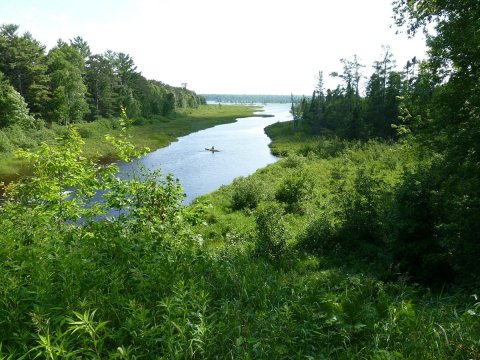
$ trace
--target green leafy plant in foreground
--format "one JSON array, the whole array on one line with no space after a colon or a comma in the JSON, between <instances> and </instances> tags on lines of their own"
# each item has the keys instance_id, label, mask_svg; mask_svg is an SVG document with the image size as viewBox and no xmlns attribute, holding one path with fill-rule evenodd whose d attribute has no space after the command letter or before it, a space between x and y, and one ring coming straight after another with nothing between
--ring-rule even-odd
<instances>
[{"instance_id":1,"label":"green leafy plant in foreground","mask_svg":"<svg viewBox=\"0 0 480 360\"><path fill-rule=\"evenodd\" d=\"M0 208L2 233L0 237L0 341L2 352L19 359L23 354L25 358L127 358L132 341L122 325L128 316L125 306L131 296L154 297L158 303L165 294L157 284L163 284L159 277L172 272L172 265L184 245L194 250L196 239L189 231L189 224L197 222L201 207L185 209L182 204L184 195L180 185L171 175L164 177L160 174L141 171L130 179L121 179L116 176L117 165L100 165L82 156L83 141L73 127L54 147L44 143L36 153L22 151L19 155L32 162L34 174L20 182L7 185L5 199ZM128 143L127 130L125 126L120 139L111 139L125 161L142 153ZM104 201L95 203L99 191L103 192ZM163 250L171 256L171 261L161 257ZM112 209L119 209L119 216L111 216ZM113 341L120 346L111 348L106 345ZM137 323L132 331L137 331L141 324Z\"/></svg>"}]
</instances>

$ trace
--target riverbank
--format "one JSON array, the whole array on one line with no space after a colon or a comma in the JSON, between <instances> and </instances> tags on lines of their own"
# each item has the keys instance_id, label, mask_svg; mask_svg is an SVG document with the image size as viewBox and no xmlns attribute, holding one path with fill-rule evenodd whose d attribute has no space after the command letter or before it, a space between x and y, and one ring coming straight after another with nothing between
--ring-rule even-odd
<instances>
[{"instance_id":1,"label":"riverbank","mask_svg":"<svg viewBox=\"0 0 480 360\"><path fill-rule=\"evenodd\" d=\"M189 109L164 118L160 116L148 119L142 119L134 122L128 131L131 142L137 147L147 147L152 151L168 145L180 137L207 128L222 124L235 122L239 118L249 117L262 108L254 106L226 105L202 105L196 109ZM75 124L85 143L85 155L90 158L98 158L108 161L116 160L116 154L110 143L105 140L105 134L118 135L120 131L117 119L104 119L96 122ZM9 182L29 173L28 165L15 157L14 153L2 153L0 161L0 181ZM55 138L61 135L66 128L55 126L43 137L42 141L53 143Z\"/></svg>"}]
</instances>

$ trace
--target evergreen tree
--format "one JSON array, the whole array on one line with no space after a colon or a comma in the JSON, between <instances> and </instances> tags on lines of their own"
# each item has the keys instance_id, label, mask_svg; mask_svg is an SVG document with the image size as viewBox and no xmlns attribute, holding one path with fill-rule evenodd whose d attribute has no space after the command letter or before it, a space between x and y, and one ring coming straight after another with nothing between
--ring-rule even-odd
<instances>
[{"instance_id":1,"label":"evergreen tree","mask_svg":"<svg viewBox=\"0 0 480 360\"><path fill-rule=\"evenodd\" d=\"M31 111L35 116L46 117L46 110L45 106L49 98L49 94L48 83L49 79L46 73L47 67L45 59L45 47L33 38L30 33L26 33L21 36L17 34L19 25L8 24L0 26L0 69L13 87L20 93L27 103Z\"/></svg>"},{"instance_id":2,"label":"evergreen tree","mask_svg":"<svg viewBox=\"0 0 480 360\"><path fill-rule=\"evenodd\" d=\"M396 125L398 122L398 104L397 97L401 95L403 76L401 73L394 71L395 63L394 59L389 47L383 47L384 53L381 61L375 61L373 66L374 72L370 78L367 86L366 109L365 117L368 121L367 125L370 136L375 137L392 138L395 134L392 124Z\"/></svg>"}]
</instances>

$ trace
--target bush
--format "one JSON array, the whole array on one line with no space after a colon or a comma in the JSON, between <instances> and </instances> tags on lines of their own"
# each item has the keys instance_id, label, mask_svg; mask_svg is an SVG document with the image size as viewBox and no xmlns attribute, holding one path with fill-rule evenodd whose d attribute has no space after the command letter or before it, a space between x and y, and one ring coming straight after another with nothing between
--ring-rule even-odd
<instances>
[{"instance_id":1,"label":"bush","mask_svg":"<svg viewBox=\"0 0 480 360\"><path fill-rule=\"evenodd\" d=\"M82 123L80 124L76 124L76 129L77 127L78 132L83 139L94 137L96 133L96 129L90 124L92 123Z\"/></svg>"},{"instance_id":2,"label":"bush","mask_svg":"<svg viewBox=\"0 0 480 360\"><path fill-rule=\"evenodd\" d=\"M271 260L281 257L285 252L288 235L283 218L284 212L283 207L277 203L266 203L258 209L255 217L257 234L256 253L260 256L265 257Z\"/></svg>"},{"instance_id":3,"label":"bush","mask_svg":"<svg viewBox=\"0 0 480 360\"><path fill-rule=\"evenodd\" d=\"M282 163L282 166L286 168L298 168L302 166L306 163L306 160L304 156L293 154L291 154L284 159Z\"/></svg>"},{"instance_id":4,"label":"bush","mask_svg":"<svg viewBox=\"0 0 480 360\"><path fill-rule=\"evenodd\" d=\"M236 210L251 209L255 209L260 201L264 199L264 189L261 183L251 178L245 178L241 177L234 180L232 184L233 191L232 198L232 208Z\"/></svg>"},{"instance_id":5,"label":"bush","mask_svg":"<svg viewBox=\"0 0 480 360\"><path fill-rule=\"evenodd\" d=\"M382 179L375 176L374 169L364 167L355 168L355 173L352 183L346 180L342 174L346 169L335 169L333 175L333 181L335 185L335 199L339 212L339 216L342 224L339 230L339 235L342 239L342 247L357 249L359 244L379 244L382 238L382 209L386 207L385 200L388 190Z\"/></svg>"},{"instance_id":6,"label":"bush","mask_svg":"<svg viewBox=\"0 0 480 360\"><path fill-rule=\"evenodd\" d=\"M278 201L287 204L287 211L299 211L301 208L301 203L306 200L310 197L313 189L313 181L303 172L298 175L294 174L290 175L281 185L276 192L275 197Z\"/></svg>"},{"instance_id":7,"label":"bush","mask_svg":"<svg viewBox=\"0 0 480 360\"><path fill-rule=\"evenodd\" d=\"M336 235L336 231L326 216L322 216L309 224L299 239L298 244L300 248L309 252L320 254L321 253L330 253L338 251L338 239Z\"/></svg>"},{"instance_id":8,"label":"bush","mask_svg":"<svg viewBox=\"0 0 480 360\"><path fill-rule=\"evenodd\" d=\"M108 133L110 130L119 128L119 119L114 119L101 118L92 122L87 122L77 123L76 126L77 129L82 138L89 138L97 136L101 134Z\"/></svg>"},{"instance_id":9,"label":"bush","mask_svg":"<svg viewBox=\"0 0 480 360\"><path fill-rule=\"evenodd\" d=\"M55 132L53 130L49 129L42 125L40 125L38 129L31 132L29 135L37 144L54 140L56 136Z\"/></svg>"},{"instance_id":10,"label":"bush","mask_svg":"<svg viewBox=\"0 0 480 360\"><path fill-rule=\"evenodd\" d=\"M0 130L0 152L5 153L13 152L14 151L14 147L10 141L8 137L4 132Z\"/></svg>"},{"instance_id":11,"label":"bush","mask_svg":"<svg viewBox=\"0 0 480 360\"><path fill-rule=\"evenodd\" d=\"M30 149L34 148L37 144L37 142L26 134L25 130L19 125L15 124L3 130L12 144L16 147L23 149Z\"/></svg>"},{"instance_id":12,"label":"bush","mask_svg":"<svg viewBox=\"0 0 480 360\"><path fill-rule=\"evenodd\" d=\"M303 156L307 156L312 153L316 155L321 158L330 158L338 156L350 147L353 142L340 139L336 137L319 137L314 140L316 141L307 142L299 151Z\"/></svg>"},{"instance_id":13,"label":"bush","mask_svg":"<svg viewBox=\"0 0 480 360\"><path fill-rule=\"evenodd\" d=\"M132 124L136 126L140 126L143 125L147 123L147 120L143 117L137 117L134 119Z\"/></svg>"},{"instance_id":14,"label":"bush","mask_svg":"<svg viewBox=\"0 0 480 360\"><path fill-rule=\"evenodd\" d=\"M406 272L417 281L423 283L430 283L436 279L443 281L451 280L452 270L448 262L449 253L448 249L442 249L439 239L438 226L438 210L435 205L435 195L436 181L431 175L431 170L424 168L406 175L403 182L396 192L394 205L390 213L389 230L390 237L389 246L395 260L401 271Z\"/></svg>"}]
</instances>

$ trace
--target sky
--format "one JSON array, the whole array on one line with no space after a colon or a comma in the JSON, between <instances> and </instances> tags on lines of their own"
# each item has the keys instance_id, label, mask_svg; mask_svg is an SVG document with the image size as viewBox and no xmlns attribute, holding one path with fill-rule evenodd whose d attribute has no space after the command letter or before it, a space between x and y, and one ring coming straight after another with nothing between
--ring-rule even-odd
<instances>
[{"instance_id":1,"label":"sky","mask_svg":"<svg viewBox=\"0 0 480 360\"><path fill-rule=\"evenodd\" d=\"M11 23L20 25L20 33L28 31L49 49L55 46L58 39L69 40L79 35L87 41L93 53L102 53L108 50L128 53L144 76L175 86L187 83L187 87L201 94L213 93L226 94L311 94L315 87L318 71L324 71L326 87L336 87L337 80L328 76L331 72L343 70L339 59L351 59L356 54L364 66L364 75L370 76L373 62L382 58L382 45L389 45L400 69L414 56L425 58L425 40L420 36L409 40L405 34L397 34L392 18L391 0L169 0L0 0L0 24Z\"/></svg>"}]
</instances>

